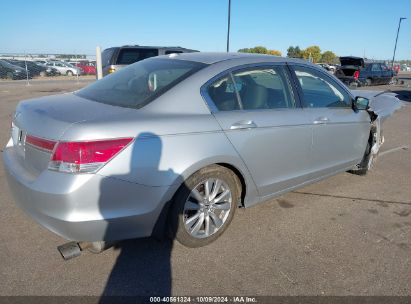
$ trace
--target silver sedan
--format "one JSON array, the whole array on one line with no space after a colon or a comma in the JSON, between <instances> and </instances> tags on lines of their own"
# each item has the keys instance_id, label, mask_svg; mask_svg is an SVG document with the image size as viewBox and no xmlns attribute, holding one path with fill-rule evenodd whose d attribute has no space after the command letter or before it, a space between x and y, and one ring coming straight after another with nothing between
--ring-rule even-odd
<instances>
[{"instance_id":1,"label":"silver sedan","mask_svg":"<svg viewBox=\"0 0 411 304\"><path fill-rule=\"evenodd\" d=\"M365 175L382 143L381 120L392 113L401 104L394 95L382 94L368 99L354 94L337 79L322 69L304 61L264 55L213 53L190 53L156 57L141 61L73 93L38 98L20 102L13 117L11 137L3 153L3 157L10 187L18 205L42 225L69 240L96 242L169 234L186 246L195 247L206 245L220 236L229 225L238 206L249 207L284 193L344 171Z\"/></svg>"}]
</instances>

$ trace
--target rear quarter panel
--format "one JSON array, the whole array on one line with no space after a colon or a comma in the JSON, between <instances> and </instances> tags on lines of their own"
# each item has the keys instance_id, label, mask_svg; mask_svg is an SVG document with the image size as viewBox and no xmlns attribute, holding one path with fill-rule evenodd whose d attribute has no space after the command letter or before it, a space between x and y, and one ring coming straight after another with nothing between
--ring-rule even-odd
<instances>
[{"instance_id":1,"label":"rear quarter panel","mask_svg":"<svg viewBox=\"0 0 411 304\"><path fill-rule=\"evenodd\" d=\"M206 166L217 163L228 164L236 168L241 174L245 180L247 196L246 203L255 202L258 198L256 187L246 167L222 131L213 131L209 132L192 133L173 135L165 135L159 136L153 133L148 132L140 133L134 142L123 151L108 164L100 170L98 174L116 178L131 182L148 186L157 187L175 185L180 185L195 172Z\"/></svg>"}]
</instances>

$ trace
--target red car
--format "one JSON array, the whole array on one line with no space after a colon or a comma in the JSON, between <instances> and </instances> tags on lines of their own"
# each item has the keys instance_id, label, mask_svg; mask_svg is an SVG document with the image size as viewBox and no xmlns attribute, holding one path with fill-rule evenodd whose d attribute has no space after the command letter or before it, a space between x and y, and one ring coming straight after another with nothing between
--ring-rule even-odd
<instances>
[{"instance_id":1,"label":"red car","mask_svg":"<svg viewBox=\"0 0 411 304\"><path fill-rule=\"evenodd\" d=\"M87 62L80 62L75 65L78 67L82 70L84 74L91 75L95 75L96 73L96 68L94 64L95 63Z\"/></svg>"}]
</instances>

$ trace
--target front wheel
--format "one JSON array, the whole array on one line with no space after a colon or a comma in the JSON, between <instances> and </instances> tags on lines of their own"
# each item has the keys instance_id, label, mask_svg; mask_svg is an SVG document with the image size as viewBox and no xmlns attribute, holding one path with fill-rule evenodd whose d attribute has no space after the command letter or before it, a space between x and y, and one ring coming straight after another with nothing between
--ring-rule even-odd
<instances>
[{"instance_id":1,"label":"front wheel","mask_svg":"<svg viewBox=\"0 0 411 304\"><path fill-rule=\"evenodd\" d=\"M172 232L177 240L182 244L188 247L199 247L207 245L215 240L226 230L230 223L240 200L240 193L238 177L230 170L224 167L216 165L212 165L198 171L188 178L176 193L170 214L170 218Z\"/></svg>"},{"instance_id":2,"label":"front wheel","mask_svg":"<svg viewBox=\"0 0 411 304\"><path fill-rule=\"evenodd\" d=\"M67 71L66 75L67 73L67 76L73 76L74 75L72 71L68 70L70 71Z\"/></svg>"}]
</instances>

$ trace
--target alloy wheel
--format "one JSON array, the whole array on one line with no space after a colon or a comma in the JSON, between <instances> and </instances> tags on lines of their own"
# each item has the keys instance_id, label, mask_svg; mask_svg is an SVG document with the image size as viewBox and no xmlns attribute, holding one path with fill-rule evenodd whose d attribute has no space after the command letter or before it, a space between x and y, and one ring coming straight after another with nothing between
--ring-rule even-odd
<instances>
[{"instance_id":1,"label":"alloy wheel","mask_svg":"<svg viewBox=\"0 0 411 304\"><path fill-rule=\"evenodd\" d=\"M185 203L183 212L184 224L186 230L192 237L199 238L205 238L211 236L223 227L230 213L232 202L232 193L227 184L222 179L210 178L201 182L192 189Z\"/></svg>"}]
</instances>

